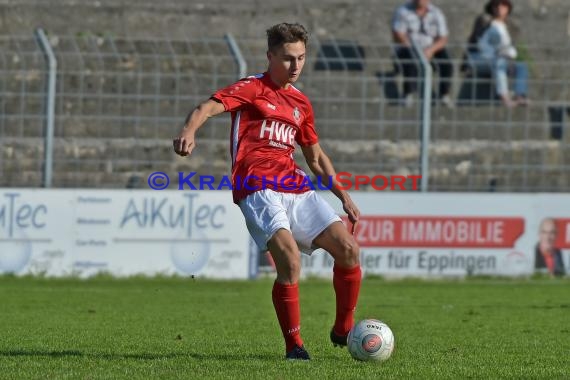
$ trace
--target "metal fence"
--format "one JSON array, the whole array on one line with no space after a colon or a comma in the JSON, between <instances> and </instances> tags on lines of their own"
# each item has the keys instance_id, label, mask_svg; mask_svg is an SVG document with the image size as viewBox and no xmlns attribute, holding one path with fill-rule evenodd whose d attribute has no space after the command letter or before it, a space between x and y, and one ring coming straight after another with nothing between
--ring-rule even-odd
<instances>
[{"instance_id":1,"label":"metal fence","mask_svg":"<svg viewBox=\"0 0 570 380\"><path fill-rule=\"evenodd\" d=\"M187 113L215 90L238 79L242 70L252 74L266 70L265 40L238 39L232 49L231 39L140 40L81 35L77 36L51 36L48 40L57 60L52 187L105 188L145 187L147 175L156 170L169 173L196 171L202 174L222 175L229 172L229 115L214 118L199 131L197 148L192 158L179 158L171 150L171 139L178 132ZM452 84L454 107L447 107L435 98L430 104L429 191L570 191L570 135L568 117L570 102L570 46L528 46L521 50L531 70L529 97L532 103L525 107L506 109L495 97L493 79L473 76L460 71L466 46L449 46L454 68ZM349 171L356 174L420 174L421 95L406 104L400 99L402 77L394 57L394 47L367 41L313 40L309 44L306 67L297 87L307 94L313 103L321 143L332 158L337 171ZM0 186L41 187L44 183L48 65L38 40L32 37L0 39ZM434 89L439 80L435 72Z\"/></svg>"}]
</instances>

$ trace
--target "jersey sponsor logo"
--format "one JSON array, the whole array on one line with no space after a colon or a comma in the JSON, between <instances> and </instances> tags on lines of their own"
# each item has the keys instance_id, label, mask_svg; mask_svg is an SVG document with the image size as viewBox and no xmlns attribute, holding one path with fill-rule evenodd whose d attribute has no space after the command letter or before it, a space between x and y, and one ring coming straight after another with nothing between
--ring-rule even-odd
<instances>
[{"instance_id":1,"label":"jersey sponsor logo","mask_svg":"<svg viewBox=\"0 0 570 380\"><path fill-rule=\"evenodd\" d=\"M297 131L293 127L283 123L272 121L269 124L267 120L264 120L261 126L259 138L273 140L280 143L288 144L292 147L294 145L295 137Z\"/></svg>"},{"instance_id":2,"label":"jersey sponsor logo","mask_svg":"<svg viewBox=\"0 0 570 380\"><path fill-rule=\"evenodd\" d=\"M283 149L287 149L290 147L288 146L283 144L272 140L269 140L269 145L271 145L271 146Z\"/></svg>"}]
</instances>

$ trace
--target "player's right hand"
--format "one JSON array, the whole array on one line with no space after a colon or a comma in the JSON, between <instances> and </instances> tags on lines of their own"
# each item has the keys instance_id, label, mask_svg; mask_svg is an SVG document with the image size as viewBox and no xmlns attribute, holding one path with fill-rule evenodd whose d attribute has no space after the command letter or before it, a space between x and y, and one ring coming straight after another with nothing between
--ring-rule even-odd
<instances>
[{"instance_id":1,"label":"player's right hand","mask_svg":"<svg viewBox=\"0 0 570 380\"><path fill-rule=\"evenodd\" d=\"M180 135L173 140L173 146L174 150L178 155L183 156L187 156L191 154L196 145L194 135L182 132Z\"/></svg>"}]
</instances>

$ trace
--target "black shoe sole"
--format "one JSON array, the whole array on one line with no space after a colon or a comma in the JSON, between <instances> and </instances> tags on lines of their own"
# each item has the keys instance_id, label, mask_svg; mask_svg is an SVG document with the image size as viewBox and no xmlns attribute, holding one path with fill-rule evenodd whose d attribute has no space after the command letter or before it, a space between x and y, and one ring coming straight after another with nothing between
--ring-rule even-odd
<instances>
[{"instance_id":1,"label":"black shoe sole","mask_svg":"<svg viewBox=\"0 0 570 380\"><path fill-rule=\"evenodd\" d=\"M331 330L330 335L330 339L334 347L338 347L343 348L347 346L346 340L347 342L347 337L343 337L338 335L335 333L334 334L334 330Z\"/></svg>"}]
</instances>

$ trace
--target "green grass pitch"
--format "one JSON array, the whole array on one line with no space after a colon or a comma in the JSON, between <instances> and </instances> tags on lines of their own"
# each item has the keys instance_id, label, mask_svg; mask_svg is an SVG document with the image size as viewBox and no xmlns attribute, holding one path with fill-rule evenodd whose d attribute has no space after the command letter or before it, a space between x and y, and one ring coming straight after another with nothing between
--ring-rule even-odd
<instances>
[{"instance_id":1,"label":"green grass pitch","mask_svg":"<svg viewBox=\"0 0 570 380\"><path fill-rule=\"evenodd\" d=\"M302 333L307 348L314 359L310 362L288 362L284 360L284 347L271 302L271 280L243 281L211 281L200 279L165 278L141 278L117 279L102 277L87 280L18 278L7 276L0 278L0 378L13 379L55 378L59 379L162 378L192 379L213 378L257 379L370 379L435 378L439 379L482 378L570 378L570 281L545 279L530 280L392 281L365 278L357 311L357 318L378 318L389 324L396 335L396 349L391 359L384 364L356 362L345 349L333 348L327 337L334 318L334 294L330 281L313 279L300 282Z\"/></svg>"}]
</instances>

